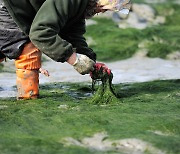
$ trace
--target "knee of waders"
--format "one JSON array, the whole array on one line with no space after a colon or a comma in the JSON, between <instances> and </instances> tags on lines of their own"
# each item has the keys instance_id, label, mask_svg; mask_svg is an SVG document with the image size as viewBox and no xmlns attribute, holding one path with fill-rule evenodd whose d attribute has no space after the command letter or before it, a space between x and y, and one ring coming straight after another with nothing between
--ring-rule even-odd
<instances>
[{"instance_id":1,"label":"knee of waders","mask_svg":"<svg viewBox=\"0 0 180 154\"><path fill-rule=\"evenodd\" d=\"M21 69L34 70L39 69L41 66L41 53L39 49L34 46L30 41L29 43L25 44L25 45L21 54L15 61L15 65L17 69Z\"/></svg>"}]
</instances>

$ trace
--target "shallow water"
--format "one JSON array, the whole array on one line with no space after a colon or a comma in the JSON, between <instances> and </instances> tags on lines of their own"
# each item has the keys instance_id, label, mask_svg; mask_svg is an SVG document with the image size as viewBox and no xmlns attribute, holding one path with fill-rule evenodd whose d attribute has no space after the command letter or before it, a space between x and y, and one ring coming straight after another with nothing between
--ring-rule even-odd
<instances>
[{"instance_id":1,"label":"shallow water","mask_svg":"<svg viewBox=\"0 0 180 154\"><path fill-rule=\"evenodd\" d=\"M166 60L165 60L158 58L150 58L134 57L129 59L110 63L106 63L106 64L112 71L114 75L113 84L132 82L143 82L155 80L179 79L180 79L180 61ZM40 75L40 84L46 83L57 82L91 82L91 79L89 75L85 75L83 76L77 73L73 68L73 67L66 63L58 63L51 60L44 62L42 67L48 70L50 74L50 77L47 77L41 74ZM0 97L15 97L16 95L16 89L12 87L15 86L16 80L15 70L14 66L13 61L8 61L5 65L4 70L9 70L13 73L9 73L5 72L0 73Z\"/></svg>"}]
</instances>

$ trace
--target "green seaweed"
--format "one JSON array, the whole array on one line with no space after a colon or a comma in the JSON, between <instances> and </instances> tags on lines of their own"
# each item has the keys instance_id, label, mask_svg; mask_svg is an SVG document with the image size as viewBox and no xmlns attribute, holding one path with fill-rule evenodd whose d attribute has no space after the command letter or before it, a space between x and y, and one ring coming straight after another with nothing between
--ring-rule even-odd
<instances>
[{"instance_id":1,"label":"green seaweed","mask_svg":"<svg viewBox=\"0 0 180 154\"><path fill-rule=\"evenodd\" d=\"M92 104L100 104L98 105L107 104L113 104L118 102L118 99L113 87L112 83L113 75L111 71L109 75L107 72L104 72L102 66L101 69L98 71L93 72L93 76L95 76L95 79L92 80L92 87L93 91L95 88L94 88L96 83L98 82L100 83L91 101ZM99 79L96 79L97 78Z\"/></svg>"},{"instance_id":2,"label":"green seaweed","mask_svg":"<svg viewBox=\"0 0 180 154\"><path fill-rule=\"evenodd\" d=\"M105 151L101 152L77 146L72 146L68 147L64 146L62 140L67 137L71 137L80 140L86 137L92 136L99 132L107 132L111 140L115 140L131 138L139 139L149 143L168 154L176 154L180 153L180 114L180 80L164 80L162 81L156 81L141 83L132 83L118 84L114 85L117 95L121 95L119 102L123 101L125 103L109 105L94 105L86 102L90 97L85 97L87 93L91 93L90 85L86 83L76 83L72 84L68 83L52 83L40 86L40 99L36 100L30 100L18 101L14 98L4 99L0 99L0 153L3 154L74 154L92 154L96 153L101 154L107 153L109 154L118 153L115 151L110 152ZM160 135L153 133L159 131L166 135ZM58 108L62 105L67 105L67 108Z\"/></svg>"},{"instance_id":3,"label":"green seaweed","mask_svg":"<svg viewBox=\"0 0 180 154\"><path fill-rule=\"evenodd\" d=\"M100 85L99 86L97 90L92 98L91 102L93 103L91 104L96 104L100 105L105 104L117 104L119 101L116 95L112 89L112 88L108 80L104 83L103 83Z\"/></svg>"}]
</instances>

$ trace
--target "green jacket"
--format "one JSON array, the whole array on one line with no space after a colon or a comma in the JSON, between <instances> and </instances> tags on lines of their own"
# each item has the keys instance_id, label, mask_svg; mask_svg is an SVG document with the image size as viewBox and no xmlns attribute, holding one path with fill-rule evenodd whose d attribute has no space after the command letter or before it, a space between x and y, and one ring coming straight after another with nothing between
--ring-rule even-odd
<instances>
[{"instance_id":1,"label":"green jacket","mask_svg":"<svg viewBox=\"0 0 180 154\"><path fill-rule=\"evenodd\" d=\"M71 56L73 52L73 48L76 48L78 54L79 53L84 54L94 60L96 59L95 53L89 48L83 35L85 32L85 25L84 12L89 0L3 0L9 12L17 24L22 30L25 34L29 35L29 37L33 44L49 57L56 61L60 62L64 62Z\"/></svg>"}]
</instances>

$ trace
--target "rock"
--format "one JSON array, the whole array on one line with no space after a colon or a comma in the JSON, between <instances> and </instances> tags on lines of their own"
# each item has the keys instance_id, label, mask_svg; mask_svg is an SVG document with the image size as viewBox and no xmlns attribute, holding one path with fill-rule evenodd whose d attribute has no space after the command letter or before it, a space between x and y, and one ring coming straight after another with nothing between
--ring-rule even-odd
<instances>
[{"instance_id":1,"label":"rock","mask_svg":"<svg viewBox=\"0 0 180 154\"><path fill-rule=\"evenodd\" d=\"M147 57L148 51L149 53L148 49L144 48L145 49L140 49L135 53L133 57L135 57L142 58Z\"/></svg>"},{"instance_id":2,"label":"rock","mask_svg":"<svg viewBox=\"0 0 180 154\"><path fill-rule=\"evenodd\" d=\"M139 15L134 12L131 12L126 20L121 20L119 23L119 28L124 28L122 29L129 28L144 29L148 27L153 25L164 24L166 22L166 18L162 16L158 16L153 19L150 20L150 18L148 19L147 17L147 19L143 17L137 16Z\"/></svg>"},{"instance_id":3,"label":"rock","mask_svg":"<svg viewBox=\"0 0 180 154\"><path fill-rule=\"evenodd\" d=\"M153 22L153 24L164 24L166 22L166 18L162 16L157 16Z\"/></svg>"},{"instance_id":4,"label":"rock","mask_svg":"<svg viewBox=\"0 0 180 154\"><path fill-rule=\"evenodd\" d=\"M116 23L118 23L119 28L125 29L128 28L144 29L150 26L160 24L164 24L166 21L166 17L162 16L156 16L155 14L155 10L150 6L146 4L141 4L133 3L132 6L130 13L127 15L123 14L119 12L116 12L108 11L104 13L99 13L101 14L94 16L97 18L104 18L111 19ZM172 15L174 11L175 10L170 10L162 14L166 16L168 15Z\"/></svg>"},{"instance_id":5,"label":"rock","mask_svg":"<svg viewBox=\"0 0 180 154\"><path fill-rule=\"evenodd\" d=\"M137 14L138 17L142 19L144 19L150 22L152 22L154 20L155 16L155 12L153 8L148 5L144 4L136 4L136 3L132 5L132 11L136 14Z\"/></svg>"},{"instance_id":6,"label":"rock","mask_svg":"<svg viewBox=\"0 0 180 154\"><path fill-rule=\"evenodd\" d=\"M127 14L123 14L119 12L113 12L112 16L112 20L116 23L118 23L122 20L126 20L127 19L129 15Z\"/></svg>"},{"instance_id":7,"label":"rock","mask_svg":"<svg viewBox=\"0 0 180 154\"><path fill-rule=\"evenodd\" d=\"M121 20L121 19L118 13L114 12L112 15L112 19L115 23L119 23Z\"/></svg>"},{"instance_id":8,"label":"rock","mask_svg":"<svg viewBox=\"0 0 180 154\"><path fill-rule=\"evenodd\" d=\"M142 19L140 22L140 20L137 14L133 12L131 12L128 17L128 19L119 23L119 28L124 28L122 29L129 28L143 29L146 28L148 25L146 21L144 21L142 23Z\"/></svg>"},{"instance_id":9,"label":"rock","mask_svg":"<svg viewBox=\"0 0 180 154\"><path fill-rule=\"evenodd\" d=\"M148 153L152 154L156 153L157 154L165 154L165 152L152 146L150 143L143 141L139 139L134 138L130 138L118 140L112 140L108 139L108 137L107 133L103 132L101 133L97 133L90 137L83 138L82 140L77 140L73 138L69 137L63 139L62 143L66 146L77 146L87 148L93 151L95 152L93 153L100 153L97 151L104 152L113 151L116 153L135 154L143 154L148 152Z\"/></svg>"},{"instance_id":10,"label":"rock","mask_svg":"<svg viewBox=\"0 0 180 154\"><path fill-rule=\"evenodd\" d=\"M151 7L149 5L143 4L138 4L134 3L132 6L132 12L130 12L127 19L125 20L121 20L119 24L119 28L124 28L122 29L129 28L144 29L149 26L151 26L155 21L155 24L162 23L164 23L164 21L163 19L159 17L156 20L155 15L155 10Z\"/></svg>"},{"instance_id":11,"label":"rock","mask_svg":"<svg viewBox=\"0 0 180 154\"><path fill-rule=\"evenodd\" d=\"M124 20L128 18L129 14L124 14L117 12L115 12L119 15L120 19Z\"/></svg>"},{"instance_id":12,"label":"rock","mask_svg":"<svg viewBox=\"0 0 180 154\"><path fill-rule=\"evenodd\" d=\"M147 57L148 52L149 52L147 48L148 46L151 42L148 40L144 40L142 41L138 44L138 48L139 48L136 53L135 53L133 57L138 58L142 58Z\"/></svg>"},{"instance_id":13,"label":"rock","mask_svg":"<svg viewBox=\"0 0 180 154\"><path fill-rule=\"evenodd\" d=\"M180 51L176 51L176 52L171 53L167 55L167 59L172 60L180 60Z\"/></svg>"}]
</instances>

